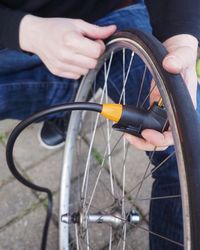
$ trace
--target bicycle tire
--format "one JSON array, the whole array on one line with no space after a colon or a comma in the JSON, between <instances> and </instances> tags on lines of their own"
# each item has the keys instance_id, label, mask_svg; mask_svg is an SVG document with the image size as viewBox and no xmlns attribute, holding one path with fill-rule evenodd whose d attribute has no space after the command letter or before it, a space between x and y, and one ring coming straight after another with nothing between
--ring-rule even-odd
<instances>
[{"instance_id":1,"label":"bicycle tire","mask_svg":"<svg viewBox=\"0 0 200 250\"><path fill-rule=\"evenodd\" d=\"M200 220L200 207L198 191L200 184L200 170L199 166L200 158L200 131L197 116L187 89L180 75L172 75L165 71L162 66L162 62L167 52L160 42L151 35L137 30L130 30L128 31L118 32L107 41L106 51L101 57L95 70L90 70L88 74L82 80L76 99L76 101L86 101L91 94L91 89L98 73L113 50L116 51L124 49L129 49L140 56L155 80L165 106L173 133L181 187L182 200L184 224L184 249L188 249L196 250L200 249L200 239L198 231ZM61 186L60 213L60 234L59 238L60 242L60 249L72 249L69 246L69 224L61 221L62 216L69 213L69 202L71 193L73 164L77 137L78 137L82 128L81 121L83 112L77 112L72 114L68 130L64 158ZM76 250L79 243L75 242L73 246ZM86 248L89 246L86 243ZM96 249L101 249L97 247Z\"/></svg>"}]
</instances>

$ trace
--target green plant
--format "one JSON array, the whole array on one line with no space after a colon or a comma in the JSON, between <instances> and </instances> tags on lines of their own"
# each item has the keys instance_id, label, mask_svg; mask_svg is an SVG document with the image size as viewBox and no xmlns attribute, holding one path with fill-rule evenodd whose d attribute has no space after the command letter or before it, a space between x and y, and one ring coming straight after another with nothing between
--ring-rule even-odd
<instances>
[{"instance_id":1,"label":"green plant","mask_svg":"<svg viewBox=\"0 0 200 250\"><path fill-rule=\"evenodd\" d=\"M200 59L197 60L196 68L197 74L200 79Z\"/></svg>"}]
</instances>

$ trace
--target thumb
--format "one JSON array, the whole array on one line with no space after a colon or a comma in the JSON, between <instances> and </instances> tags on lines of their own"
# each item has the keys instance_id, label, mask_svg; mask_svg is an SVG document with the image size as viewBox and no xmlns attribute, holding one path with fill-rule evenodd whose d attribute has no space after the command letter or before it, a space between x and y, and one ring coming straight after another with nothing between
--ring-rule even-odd
<instances>
[{"instance_id":1,"label":"thumb","mask_svg":"<svg viewBox=\"0 0 200 250\"><path fill-rule=\"evenodd\" d=\"M177 48L169 53L164 59L163 62L163 66L168 72L176 74L181 72L191 66L194 62L193 54L191 50L191 48L187 47L179 47L181 48Z\"/></svg>"},{"instance_id":2,"label":"thumb","mask_svg":"<svg viewBox=\"0 0 200 250\"><path fill-rule=\"evenodd\" d=\"M84 21L83 20L83 25L81 25L81 29L84 35L90 38L97 40L105 39L109 37L111 35L116 31L116 26L114 25L105 26L103 27L88 23Z\"/></svg>"}]
</instances>

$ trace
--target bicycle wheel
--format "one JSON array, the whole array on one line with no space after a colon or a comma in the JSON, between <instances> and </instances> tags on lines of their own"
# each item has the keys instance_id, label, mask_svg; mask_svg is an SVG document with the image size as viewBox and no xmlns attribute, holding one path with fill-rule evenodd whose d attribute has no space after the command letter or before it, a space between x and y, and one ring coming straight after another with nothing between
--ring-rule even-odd
<instances>
[{"instance_id":1,"label":"bicycle wheel","mask_svg":"<svg viewBox=\"0 0 200 250\"><path fill-rule=\"evenodd\" d=\"M158 88L163 100L173 135L174 147L170 154L155 167L151 166L156 150L148 153L149 159L144 152L136 150L125 141L122 133L112 130L112 123L91 112L76 112L72 114L67 134L61 186L60 209L60 249L148 249L148 239L149 235L160 238L178 248L169 249L200 249L200 238L197 233L200 221L200 204L198 200L198 190L200 177L199 162L200 143L197 117L187 90L180 76L167 73L161 66L166 51L160 43L152 36L137 30L116 33L107 43L106 51L99 60L96 69L90 71L82 80L77 96L76 101L85 101L90 100L101 103L112 102L127 103L145 109L149 108L149 97L154 88ZM149 218L149 202L153 200L162 200L181 199L182 203L184 234L184 240L180 241L150 230L148 226ZM152 180L150 176L175 155L177 159L181 192L163 197L150 197ZM152 80L154 85L149 86Z\"/></svg>"}]
</instances>

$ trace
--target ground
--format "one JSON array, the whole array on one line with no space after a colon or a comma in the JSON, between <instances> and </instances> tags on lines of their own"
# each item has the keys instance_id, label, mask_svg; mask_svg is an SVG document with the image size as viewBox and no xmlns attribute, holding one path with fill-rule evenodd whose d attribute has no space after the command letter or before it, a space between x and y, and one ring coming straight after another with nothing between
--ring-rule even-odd
<instances>
[{"instance_id":1,"label":"ground","mask_svg":"<svg viewBox=\"0 0 200 250\"><path fill-rule=\"evenodd\" d=\"M0 136L0 189L0 242L0 250L9 250L36 249L40 249L40 241L42 233L42 229L46 212L46 202L44 196L25 187L22 184L15 180L9 171L5 159L5 148L7 137L14 126L17 122L8 120L4 121L1 121L0 126L1 135ZM38 128L39 125L34 125L25 132L19 140L15 154L18 167L26 177L45 186L49 186L54 193L54 207L53 218L51 224L48 241L48 249L56 250L58 237L57 234L58 230L58 201L59 181L61 168L62 150L47 150L39 145L37 138Z\"/></svg>"},{"instance_id":2,"label":"ground","mask_svg":"<svg viewBox=\"0 0 200 250\"><path fill-rule=\"evenodd\" d=\"M0 122L0 197L0 250L23 250L28 249L35 250L40 249L40 242L42 233L42 229L46 212L46 203L45 196L29 189L25 187L12 176L7 167L5 157L5 147L8 136L18 121L8 120ZM53 192L54 203L53 216L51 223L48 239L48 250L54 250L58 249L58 212L59 190L59 182L60 178L63 152L62 148L58 150L50 150L46 149L40 145L37 136L40 124L36 124L29 127L22 135L17 143L15 152L15 159L19 170L28 178L36 183L50 188ZM143 245L147 243L142 241L136 250L148 248ZM130 242L132 236L130 234L129 240ZM149 237L146 234L145 238Z\"/></svg>"}]
</instances>

